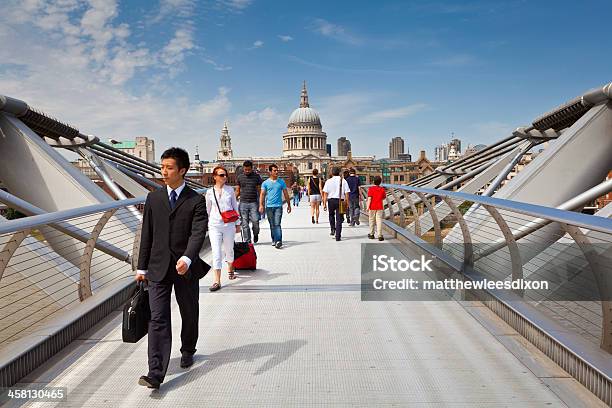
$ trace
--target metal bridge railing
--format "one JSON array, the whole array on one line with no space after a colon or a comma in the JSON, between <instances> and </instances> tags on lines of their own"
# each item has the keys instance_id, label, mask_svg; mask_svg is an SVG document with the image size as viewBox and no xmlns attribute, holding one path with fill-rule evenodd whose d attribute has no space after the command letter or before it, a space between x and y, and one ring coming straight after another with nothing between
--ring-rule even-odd
<instances>
[{"instance_id":1,"label":"metal bridge railing","mask_svg":"<svg viewBox=\"0 0 612 408\"><path fill-rule=\"evenodd\" d=\"M138 254L142 207L146 197L140 197L32 216L0 223L0 387L10 386L105 316L120 306L130 294ZM207 189L198 189L197 193L204 193Z\"/></svg>"},{"instance_id":2,"label":"metal bridge railing","mask_svg":"<svg viewBox=\"0 0 612 408\"><path fill-rule=\"evenodd\" d=\"M612 402L611 363L612 343L612 220L603 216L595 216L536 205L458 192L398 185L383 185L386 190L384 217L394 230L437 256L441 254L467 278L484 278L497 281L518 280L550 282L550 290L515 291L502 299L491 293L483 298L486 304L571 374L575 376L604 401ZM601 348L599 361L583 360L580 355L586 349L575 342L559 339L558 329L565 334L570 333L590 344L587 348L597 350L597 345ZM364 210L369 185L360 188ZM587 381L595 381L590 388Z\"/></svg>"},{"instance_id":3,"label":"metal bridge railing","mask_svg":"<svg viewBox=\"0 0 612 408\"><path fill-rule=\"evenodd\" d=\"M35 216L0 223L0 349L8 343L13 342L34 331L43 323L90 297L93 293L119 280L129 278L133 275L131 261L140 221L128 207L143 204L144 198L119 201Z\"/></svg>"}]
</instances>

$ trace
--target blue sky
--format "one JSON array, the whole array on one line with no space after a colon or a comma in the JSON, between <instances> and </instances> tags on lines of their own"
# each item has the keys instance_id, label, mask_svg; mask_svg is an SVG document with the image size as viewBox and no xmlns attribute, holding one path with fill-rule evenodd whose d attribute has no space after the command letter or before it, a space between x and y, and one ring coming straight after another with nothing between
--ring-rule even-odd
<instances>
[{"instance_id":1,"label":"blue sky","mask_svg":"<svg viewBox=\"0 0 612 408\"><path fill-rule=\"evenodd\" d=\"M612 4L608 1L571 2L567 1L401 1L391 2L351 1L295 1L225 0L198 2L189 0L137 1L133 2L64 0L55 2L9 0L0 18L0 92L23 100L102 139L129 139L141 135L155 138L158 152L171 145L180 145L193 152L198 144L202 158L214 158L224 120L229 122L235 155L280 155L282 134L291 111L298 106L302 79L307 81L311 106L320 112L322 123L335 152L337 137L349 137L355 155L387 156L389 139L401 135L414 156L423 148L431 158L434 146L450 139L451 131L465 143L489 143L508 135L511 130L587 90L612 81L610 42L607 30Z\"/></svg>"}]
</instances>

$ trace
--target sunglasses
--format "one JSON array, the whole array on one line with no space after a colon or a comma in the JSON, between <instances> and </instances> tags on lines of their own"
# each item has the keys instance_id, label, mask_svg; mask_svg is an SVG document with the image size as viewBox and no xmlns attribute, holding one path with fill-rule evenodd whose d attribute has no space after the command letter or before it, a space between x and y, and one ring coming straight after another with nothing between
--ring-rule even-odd
<instances>
[{"instance_id":1,"label":"sunglasses","mask_svg":"<svg viewBox=\"0 0 612 408\"><path fill-rule=\"evenodd\" d=\"M227 177L227 174L223 173L221 174L216 174L216 176L225 177Z\"/></svg>"}]
</instances>

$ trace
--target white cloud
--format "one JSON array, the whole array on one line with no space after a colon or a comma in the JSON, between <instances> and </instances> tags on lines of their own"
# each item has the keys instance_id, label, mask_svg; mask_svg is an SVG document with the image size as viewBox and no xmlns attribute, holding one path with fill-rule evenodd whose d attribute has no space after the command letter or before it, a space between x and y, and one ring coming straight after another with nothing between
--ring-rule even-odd
<instances>
[{"instance_id":1,"label":"white cloud","mask_svg":"<svg viewBox=\"0 0 612 408\"><path fill-rule=\"evenodd\" d=\"M418 112L421 111L427 107L427 105L422 103L414 104L402 107L378 111L370 113L366 115L359 119L359 123L367 124L380 123L389 120L404 118L413 115Z\"/></svg>"},{"instance_id":2,"label":"white cloud","mask_svg":"<svg viewBox=\"0 0 612 408\"><path fill-rule=\"evenodd\" d=\"M159 12L152 20L153 24L161 21L167 17L172 16L186 18L191 17L194 13L196 2L193 0L160 0Z\"/></svg>"},{"instance_id":3,"label":"white cloud","mask_svg":"<svg viewBox=\"0 0 612 408\"><path fill-rule=\"evenodd\" d=\"M333 39L340 42L352 45L360 45L364 43L363 39L355 35L350 33L342 26L335 24L323 19L315 19L312 26L313 31L319 34Z\"/></svg>"},{"instance_id":4,"label":"white cloud","mask_svg":"<svg viewBox=\"0 0 612 408\"><path fill-rule=\"evenodd\" d=\"M208 64L212 66L213 66L214 69L218 71L227 71L232 69L232 67L217 63L217 62L210 58L204 58L203 61Z\"/></svg>"},{"instance_id":5,"label":"white cloud","mask_svg":"<svg viewBox=\"0 0 612 408\"><path fill-rule=\"evenodd\" d=\"M253 0L218 0L218 4L219 4L228 8L231 10L238 11L244 10L252 4Z\"/></svg>"},{"instance_id":6,"label":"white cloud","mask_svg":"<svg viewBox=\"0 0 612 408\"><path fill-rule=\"evenodd\" d=\"M228 98L229 88L222 87L218 89L218 94L212 100L202 103L197 106L195 111L199 118L208 121L228 115L231 107L231 103Z\"/></svg>"},{"instance_id":7,"label":"white cloud","mask_svg":"<svg viewBox=\"0 0 612 408\"><path fill-rule=\"evenodd\" d=\"M278 37L281 41L286 42L288 42L293 40L293 37L292 37L288 35L278 35Z\"/></svg>"},{"instance_id":8,"label":"white cloud","mask_svg":"<svg viewBox=\"0 0 612 408\"><path fill-rule=\"evenodd\" d=\"M212 95L195 102L183 97L179 92L173 93L172 81L162 73L155 73L155 77L165 87L161 93L156 87L148 87L142 95L132 91L132 82L146 83L153 75L147 70L151 67L169 69L168 64L179 65L196 46L188 29L178 29L163 47L157 49L131 45L131 27L113 22L119 12L110 5L92 4L78 7L77 3L64 0L61 7L38 3L16 1L4 4L4 12L0 14L0 70L0 93L26 101L33 107L77 127L85 134L93 134L104 140L111 138L128 140L141 135L155 139L158 154L170 145L180 145L193 152L195 145L209 147L201 150L202 158L213 158L218 144L218 135L225 118L233 119L229 88L221 87ZM272 123L275 118L274 111L263 109L250 126L255 129L258 120L265 124ZM244 148L248 154L251 145L261 154L268 151L268 144L245 141ZM63 21L64 27L53 26L50 21L38 18L51 15L56 22ZM247 127L247 120L237 121ZM112 35L102 35L105 30Z\"/></svg>"},{"instance_id":9,"label":"white cloud","mask_svg":"<svg viewBox=\"0 0 612 408\"><path fill-rule=\"evenodd\" d=\"M260 40L256 40L253 44L253 48L261 48L264 44L264 42Z\"/></svg>"},{"instance_id":10,"label":"white cloud","mask_svg":"<svg viewBox=\"0 0 612 408\"><path fill-rule=\"evenodd\" d=\"M160 61L167 66L170 70L171 75L175 75L181 68L180 64L182 64L187 53L191 50L195 48L192 29L187 28L178 28L176 31L174 36L160 52Z\"/></svg>"},{"instance_id":11,"label":"white cloud","mask_svg":"<svg viewBox=\"0 0 612 408\"><path fill-rule=\"evenodd\" d=\"M230 130L233 143L233 147L237 155L244 156L261 156L280 155L282 148L282 140L281 136L286 130L288 119L288 114L281 114L275 109L270 107L266 107L259 111L251 111L245 114L238 114L230 123Z\"/></svg>"}]
</instances>

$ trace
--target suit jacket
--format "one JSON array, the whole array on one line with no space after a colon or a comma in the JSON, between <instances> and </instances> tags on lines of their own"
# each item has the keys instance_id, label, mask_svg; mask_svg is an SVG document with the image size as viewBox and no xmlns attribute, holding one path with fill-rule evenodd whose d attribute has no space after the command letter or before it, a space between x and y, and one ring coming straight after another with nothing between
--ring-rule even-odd
<instances>
[{"instance_id":1,"label":"suit jacket","mask_svg":"<svg viewBox=\"0 0 612 408\"><path fill-rule=\"evenodd\" d=\"M149 193L145 203L137 270L148 270L147 279L156 282L162 281L166 275L170 266L174 269L176 263L181 256L187 256L191 261L191 265L185 277L191 279L201 279L211 267L199 258L199 253L204 243L208 221L205 198L187 186L185 186L178 198L174 210L170 209L169 197L165 188Z\"/></svg>"}]
</instances>

